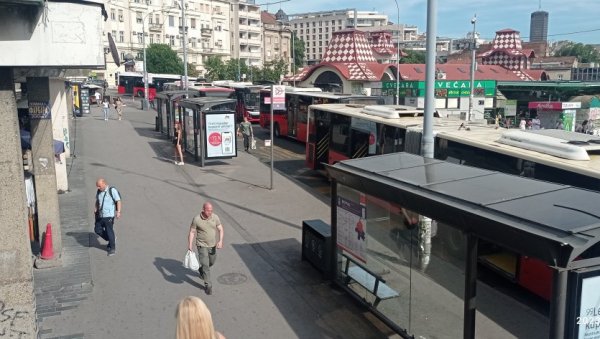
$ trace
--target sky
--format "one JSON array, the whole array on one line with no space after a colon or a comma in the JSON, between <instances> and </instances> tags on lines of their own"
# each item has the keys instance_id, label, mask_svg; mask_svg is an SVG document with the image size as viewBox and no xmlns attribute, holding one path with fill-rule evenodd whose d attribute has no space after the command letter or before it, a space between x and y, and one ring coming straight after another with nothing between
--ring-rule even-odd
<instances>
[{"instance_id":1,"label":"sky","mask_svg":"<svg viewBox=\"0 0 600 339\"><path fill-rule=\"evenodd\" d=\"M530 14L540 8L540 0L437 0L437 37L462 38L474 29L470 19L477 14L476 29L482 39L493 40L495 32L509 27L520 32L521 38L525 41L529 41ZM541 0L541 9L549 13L548 40L553 41L569 40L586 44L600 44L600 0ZM345 9L355 9L359 11L374 11L388 15L388 21L398 22L398 9L394 0L291 0L279 3L274 3L282 0L256 0L263 10L268 8L269 12L274 13L281 9L288 14ZM427 0L397 0L399 7L399 23L417 26L420 34L427 31Z\"/></svg>"}]
</instances>

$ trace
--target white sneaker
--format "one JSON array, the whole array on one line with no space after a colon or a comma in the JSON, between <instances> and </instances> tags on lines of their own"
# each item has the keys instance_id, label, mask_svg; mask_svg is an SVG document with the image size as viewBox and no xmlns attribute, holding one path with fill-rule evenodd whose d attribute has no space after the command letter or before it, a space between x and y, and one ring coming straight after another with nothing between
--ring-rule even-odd
<instances>
[{"instance_id":1,"label":"white sneaker","mask_svg":"<svg viewBox=\"0 0 600 339\"><path fill-rule=\"evenodd\" d=\"M179 162L178 165L183 166L184 164L184 162Z\"/></svg>"}]
</instances>

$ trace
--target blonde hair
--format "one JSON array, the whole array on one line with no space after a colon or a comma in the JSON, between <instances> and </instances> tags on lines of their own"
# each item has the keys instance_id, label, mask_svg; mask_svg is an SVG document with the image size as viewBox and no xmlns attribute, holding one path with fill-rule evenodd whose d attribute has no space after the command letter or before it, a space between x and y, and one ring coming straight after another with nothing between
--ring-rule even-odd
<instances>
[{"instance_id":1,"label":"blonde hair","mask_svg":"<svg viewBox=\"0 0 600 339\"><path fill-rule=\"evenodd\" d=\"M210 311L205 304L199 297L189 296L179 302L176 312L177 325L176 328L176 339L216 339L215 331Z\"/></svg>"}]
</instances>

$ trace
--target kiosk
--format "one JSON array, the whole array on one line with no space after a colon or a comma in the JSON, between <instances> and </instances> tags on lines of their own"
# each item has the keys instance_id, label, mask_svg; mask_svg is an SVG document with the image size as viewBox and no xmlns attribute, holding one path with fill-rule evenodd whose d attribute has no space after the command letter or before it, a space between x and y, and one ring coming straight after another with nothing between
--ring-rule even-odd
<instances>
[{"instance_id":1,"label":"kiosk","mask_svg":"<svg viewBox=\"0 0 600 339\"><path fill-rule=\"evenodd\" d=\"M200 98L186 99L179 101L178 115L182 121L183 146L186 152L194 155L195 160L200 160L202 168L208 159L225 159L237 156L235 111L237 100L214 97L198 97Z\"/></svg>"},{"instance_id":2,"label":"kiosk","mask_svg":"<svg viewBox=\"0 0 600 339\"><path fill-rule=\"evenodd\" d=\"M599 192L454 164L405 153L397 153L344 161L326 167L331 179L331 251L332 279L360 301L404 338L500 338L511 337L534 338L594 338L600 327L600 227ZM529 295L485 266L481 259L492 254L501 256L507 250L539 261L550 268L551 296L549 304L533 295Z\"/></svg>"}]
</instances>

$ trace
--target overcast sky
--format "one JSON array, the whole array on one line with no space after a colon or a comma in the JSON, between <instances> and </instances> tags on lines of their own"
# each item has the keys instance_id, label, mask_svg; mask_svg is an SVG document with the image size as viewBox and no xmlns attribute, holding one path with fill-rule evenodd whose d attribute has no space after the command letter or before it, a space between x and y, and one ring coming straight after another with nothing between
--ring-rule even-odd
<instances>
[{"instance_id":1,"label":"overcast sky","mask_svg":"<svg viewBox=\"0 0 600 339\"><path fill-rule=\"evenodd\" d=\"M472 31L471 17L477 13L476 29L485 40L493 40L496 31L507 28L511 28L520 31L522 39L528 41L530 21L530 14L539 9L539 0L437 0L438 9L437 14L437 36L456 38L464 37L466 33ZM569 40L578 42L600 44L600 0L542 0L542 10L549 12L549 18L548 39L552 41ZM344 9L356 9L360 11L376 11L382 14L387 14L390 21L397 22L398 12L395 0L291 0L268 6L269 12L273 13L282 8L287 14ZM426 32L427 0L397 0L400 7L400 23L418 26L419 32ZM256 0L256 4L263 4L279 0ZM266 10L267 4L260 7Z\"/></svg>"}]
</instances>

